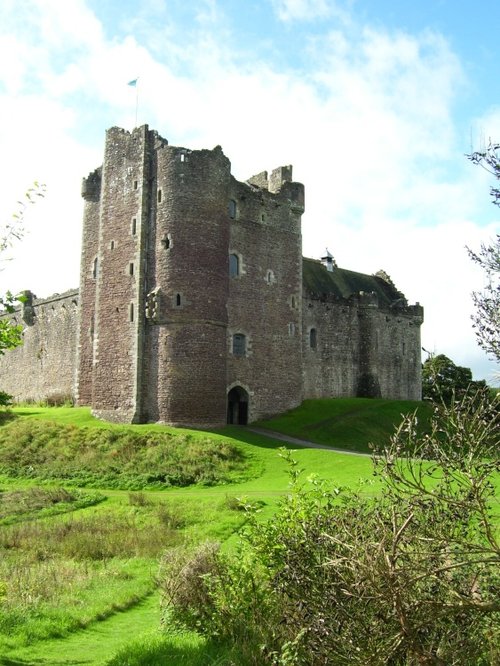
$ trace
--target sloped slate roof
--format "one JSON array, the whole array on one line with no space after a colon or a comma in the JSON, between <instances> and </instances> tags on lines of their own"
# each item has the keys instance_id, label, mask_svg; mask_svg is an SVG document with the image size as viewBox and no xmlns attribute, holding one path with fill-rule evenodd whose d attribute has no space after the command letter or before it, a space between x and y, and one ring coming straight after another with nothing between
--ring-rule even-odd
<instances>
[{"instance_id":1,"label":"sloped slate roof","mask_svg":"<svg viewBox=\"0 0 500 666\"><path fill-rule=\"evenodd\" d=\"M394 285L375 275L368 275L336 267L330 273L322 263L314 259L303 258L303 284L306 290L313 297L319 298L330 295L340 298L348 299L360 292L375 292L381 305L389 305L403 298L403 294L396 289Z\"/></svg>"}]
</instances>

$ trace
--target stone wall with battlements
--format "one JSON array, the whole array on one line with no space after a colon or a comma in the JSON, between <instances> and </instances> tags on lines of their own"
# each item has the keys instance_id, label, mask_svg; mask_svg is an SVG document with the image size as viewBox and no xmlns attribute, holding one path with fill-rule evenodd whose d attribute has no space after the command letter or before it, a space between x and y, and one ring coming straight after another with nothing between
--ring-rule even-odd
<instances>
[{"instance_id":1,"label":"stone wall with battlements","mask_svg":"<svg viewBox=\"0 0 500 666\"><path fill-rule=\"evenodd\" d=\"M78 312L78 290L73 290L44 299L38 299L28 292L28 301L11 315L3 315L15 323L23 326L23 344L0 357L0 388L14 396L18 401L40 401L57 397L72 398L74 391Z\"/></svg>"}]
</instances>

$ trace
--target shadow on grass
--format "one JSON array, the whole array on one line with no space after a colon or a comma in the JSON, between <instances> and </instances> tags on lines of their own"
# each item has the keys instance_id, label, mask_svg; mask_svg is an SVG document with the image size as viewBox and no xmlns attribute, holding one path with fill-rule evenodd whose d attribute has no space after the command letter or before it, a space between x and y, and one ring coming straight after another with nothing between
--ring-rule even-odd
<instances>
[{"instance_id":1,"label":"shadow on grass","mask_svg":"<svg viewBox=\"0 0 500 666\"><path fill-rule=\"evenodd\" d=\"M210 664L217 664L217 666L231 666L237 663L240 666L244 666L247 662L243 659L230 648L208 641L200 635L191 632L176 634L175 631L173 635L159 635L130 643L117 653L113 658L106 662L106 666L167 666L206 666Z\"/></svg>"},{"instance_id":2,"label":"shadow on grass","mask_svg":"<svg viewBox=\"0 0 500 666\"><path fill-rule=\"evenodd\" d=\"M15 419L18 418L17 415L8 409L0 409L0 426L10 422Z\"/></svg>"},{"instance_id":3,"label":"shadow on grass","mask_svg":"<svg viewBox=\"0 0 500 666\"><path fill-rule=\"evenodd\" d=\"M0 666L78 666L92 663L87 660L75 660L73 656L64 657L60 659L54 659L53 657L47 658L24 659L4 657L0 657Z\"/></svg>"},{"instance_id":4,"label":"shadow on grass","mask_svg":"<svg viewBox=\"0 0 500 666\"><path fill-rule=\"evenodd\" d=\"M338 399L306 400L297 408L266 421L258 421L250 425L292 437L339 450L368 454L372 454L371 444L382 449L389 441L404 416L414 412L418 413L418 428L421 434L428 431L432 408L428 403L415 401L360 398ZM301 446L298 442L288 443L272 439L272 432L268 433L271 439L266 441L263 435L244 432L244 428L229 426L220 432L242 441L266 448L276 448L282 446L289 448L297 448Z\"/></svg>"},{"instance_id":5,"label":"shadow on grass","mask_svg":"<svg viewBox=\"0 0 500 666\"><path fill-rule=\"evenodd\" d=\"M249 431L246 426L227 426L224 428L218 429L212 432L231 438L239 442L249 444L264 449L277 450L281 448L292 449L297 449L298 445L281 440L277 438L273 438L271 434L265 435Z\"/></svg>"}]
</instances>

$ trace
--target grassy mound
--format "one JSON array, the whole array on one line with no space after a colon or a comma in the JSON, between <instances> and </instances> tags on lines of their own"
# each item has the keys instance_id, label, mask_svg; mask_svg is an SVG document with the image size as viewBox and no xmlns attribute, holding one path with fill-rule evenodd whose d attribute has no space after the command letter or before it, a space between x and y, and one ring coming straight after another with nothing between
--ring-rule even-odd
<instances>
[{"instance_id":1,"label":"grassy mound","mask_svg":"<svg viewBox=\"0 0 500 666\"><path fill-rule=\"evenodd\" d=\"M10 476L51 480L64 480L72 485L129 489L179 487L195 484L212 485L239 479L245 470L245 460L240 448L229 442L192 434L112 429L83 428L59 423L26 419L20 419L7 424L0 428L0 471Z\"/></svg>"},{"instance_id":2,"label":"grassy mound","mask_svg":"<svg viewBox=\"0 0 500 666\"><path fill-rule=\"evenodd\" d=\"M383 445L389 442L390 437L394 432L395 426L401 422L403 416L417 411L419 419L419 427L424 433L428 428L433 406L429 403L410 401L363 398L329 399L306 400L297 408L267 421L262 421L256 424L277 432L342 449L364 452L370 452L370 444Z\"/></svg>"}]
</instances>

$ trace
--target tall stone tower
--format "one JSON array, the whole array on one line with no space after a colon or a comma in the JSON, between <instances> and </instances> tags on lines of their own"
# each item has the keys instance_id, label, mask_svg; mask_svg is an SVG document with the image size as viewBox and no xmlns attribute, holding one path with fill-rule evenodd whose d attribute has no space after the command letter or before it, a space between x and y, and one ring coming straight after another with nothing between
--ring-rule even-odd
<instances>
[{"instance_id":1,"label":"tall stone tower","mask_svg":"<svg viewBox=\"0 0 500 666\"><path fill-rule=\"evenodd\" d=\"M230 164L221 149L194 151L173 147L144 125L130 133L114 127L107 132L103 167L83 181L82 194L85 200L81 278L81 305L77 376L77 399L80 404L91 404L95 414L108 420L141 422L160 421L180 425L195 424L209 426L226 421L226 377L229 220L227 210Z\"/></svg>"}]
</instances>

